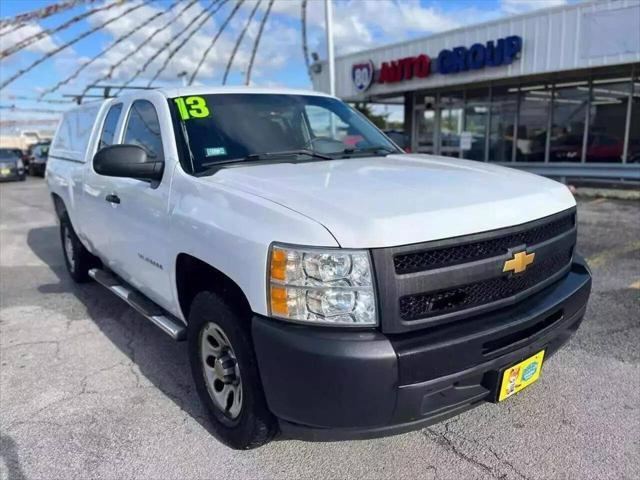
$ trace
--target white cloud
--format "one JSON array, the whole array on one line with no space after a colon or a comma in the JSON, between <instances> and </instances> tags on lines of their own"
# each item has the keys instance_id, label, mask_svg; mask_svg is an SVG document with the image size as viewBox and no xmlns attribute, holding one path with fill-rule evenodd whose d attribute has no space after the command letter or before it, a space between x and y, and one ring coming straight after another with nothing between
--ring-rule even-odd
<instances>
[{"instance_id":1,"label":"white cloud","mask_svg":"<svg viewBox=\"0 0 640 480\"><path fill-rule=\"evenodd\" d=\"M23 27L12 31L0 37L0 49L5 50L27 39L43 32L43 28L35 23L29 23ZM53 49L56 48L57 44L52 37L47 34L42 38L26 47L25 46L25 51L37 53L44 53Z\"/></svg>"},{"instance_id":2,"label":"white cloud","mask_svg":"<svg viewBox=\"0 0 640 480\"><path fill-rule=\"evenodd\" d=\"M508 14L519 14L540 9L561 6L567 4L567 0L501 0L501 10Z\"/></svg>"},{"instance_id":3,"label":"white cloud","mask_svg":"<svg viewBox=\"0 0 640 480\"><path fill-rule=\"evenodd\" d=\"M459 9L455 11L445 12L435 7L421 5L419 0L346 0L334 2L334 39L336 50L339 55L417 36L441 32L465 25L495 18L500 14L496 11L486 12L473 8ZM309 48L315 51L324 51L325 33L324 0L309 0L307 17ZM274 3L274 12L299 23L301 16L299 1L281 0Z\"/></svg>"}]
</instances>

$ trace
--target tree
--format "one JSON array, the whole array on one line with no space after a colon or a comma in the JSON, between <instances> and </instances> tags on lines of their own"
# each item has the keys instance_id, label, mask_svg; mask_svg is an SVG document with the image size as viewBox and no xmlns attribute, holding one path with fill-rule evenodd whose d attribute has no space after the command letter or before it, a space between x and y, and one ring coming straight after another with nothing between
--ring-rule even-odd
<instances>
[{"instance_id":1,"label":"tree","mask_svg":"<svg viewBox=\"0 0 640 480\"><path fill-rule=\"evenodd\" d=\"M390 113L386 113L378 114L374 113L370 105L366 103L355 103L353 107L364 115L373 123L382 130L386 130L388 127L388 123L387 119Z\"/></svg>"}]
</instances>

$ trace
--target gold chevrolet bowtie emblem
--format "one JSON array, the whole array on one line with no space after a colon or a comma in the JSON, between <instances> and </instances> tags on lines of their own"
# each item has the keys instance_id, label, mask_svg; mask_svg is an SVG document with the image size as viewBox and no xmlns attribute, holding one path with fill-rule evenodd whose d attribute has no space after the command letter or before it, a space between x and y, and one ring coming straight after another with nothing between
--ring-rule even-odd
<instances>
[{"instance_id":1,"label":"gold chevrolet bowtie emblem","mask_svg":"<svg viewBox=\"0 0 640 480\"><path fill-rule=\"evenodd\" d=\"M507 272L520 273L525 271L529 265L533 263L535 255L535 253L517 252L519 253L514 254L513 258L505 262L504 265L503 272Z\"/></svg>"}]
</instances>

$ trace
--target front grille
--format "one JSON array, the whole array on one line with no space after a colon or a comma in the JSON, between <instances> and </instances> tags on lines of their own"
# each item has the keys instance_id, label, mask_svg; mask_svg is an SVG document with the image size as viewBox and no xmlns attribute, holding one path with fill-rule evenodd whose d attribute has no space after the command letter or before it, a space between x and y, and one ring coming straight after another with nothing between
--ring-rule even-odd
<instances>
[{"instance_id":1,"label":"front grille","mask_svg":"<svg viewBox=\"0 0 640 480\"><path fill-rule=\"evenodd\" d=\"M399 301L400 317L407 321L426 318L437 315L441 315L490 303L513 296L537 285L560 271L570 263L573 251L572 246L569 250L559 253L537 262L521 274L498 277L475 283L465 285L442 291L411 295L401 297Z\"/></svg>"},{"instance_id":2,"label":"front grille","mask_svg":"<svg viewBox=\"0 0 640 480\"><path fill-rule=\"evenodd\" d=\"M568 215L548 223L525 230L486 240L443 248L398 254L393 259L396 274L405 274L445 267L474 261L501 255L507 253L509 249L523 244L530 245L537 244L558 236L572 229L575 224L575 213Z\"/></svg>"}]
</instances>

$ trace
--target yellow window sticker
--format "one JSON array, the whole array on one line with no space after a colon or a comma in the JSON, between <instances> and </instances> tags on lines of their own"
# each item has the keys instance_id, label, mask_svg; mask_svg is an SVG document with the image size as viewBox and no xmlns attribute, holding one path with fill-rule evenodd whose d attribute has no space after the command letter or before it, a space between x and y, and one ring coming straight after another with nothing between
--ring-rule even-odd
<instances>
[{"instance_id":1,"label":"yellow window sticker","mask_svg":"<svg viewBox=\"0 0 640 480\"><path fill-rule=\"evenodd\" d=\"M206 118L210 116L210 111L204 98L200 96L189 96L187 97L179 97L174 99L174 103L176 104L181 120L188 120L192 118Z\"/></svg>"}]
</instances>

